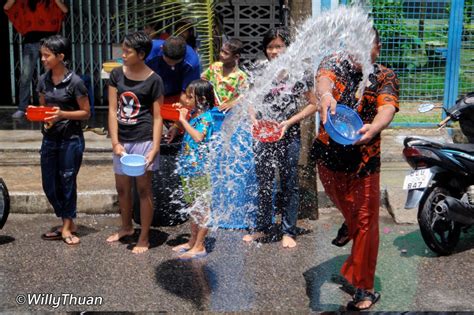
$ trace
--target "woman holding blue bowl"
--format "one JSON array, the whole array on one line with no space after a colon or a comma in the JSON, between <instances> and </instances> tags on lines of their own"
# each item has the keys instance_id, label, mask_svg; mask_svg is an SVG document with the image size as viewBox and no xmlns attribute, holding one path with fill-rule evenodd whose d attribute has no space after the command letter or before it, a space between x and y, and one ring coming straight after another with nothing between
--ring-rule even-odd
<instances>
[{"instance_id":1,"label":"woman holding blue bowl","mask_svg":"<svg viewBox=\"0 0 474 315\"><path fill-rule=\"evenodd\" d=\"M337 103L342 103L357 111L364 124L359 131L360 139L351 145L340 145L328 136L323 127L313 145L313 153L317 163L319 176L325 191L344 216L345 222L332 244L342 246L351 240L353 241L351 253L343 265L340 272L344 279L357 290L348 304L347 309L356 311L370 309L379 299L381 294L375 291L374 284L379 242L380 175L381 133L390 123L399 108L398 96L399 90L399 82L395 73L391 70L375 62L382 48L378 32L374 29L374 40L370 58L373 64L373 69L363 94L359 98L358 87L362 79L362 67L350 58L337 54L327 57L321 62L316 77L318 90L317 95L320 100L322 123L326 122L329 110L334 115Z\"/></svg>"}]
</instances>

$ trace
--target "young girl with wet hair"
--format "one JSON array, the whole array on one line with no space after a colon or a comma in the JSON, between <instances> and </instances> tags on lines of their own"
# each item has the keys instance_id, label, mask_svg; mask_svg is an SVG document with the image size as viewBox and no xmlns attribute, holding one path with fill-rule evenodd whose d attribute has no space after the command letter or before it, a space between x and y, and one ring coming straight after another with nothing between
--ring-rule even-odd
<instances>
[{"instance_id":1,"label":"young girl with wet hair","mask_svg":"<svg viewBox=\"0 0 474 315\"><path fill-rule=\"evenodd\" d=\"M191 82L186 91L185 103L177 105L180 113L179 122L185 131L178 163L178 174L180 175L183 187L184 199L191 210L190 214L193 220L191 224L191 237L187 243L176 246L172 250L178 252L185 252L179 257L182 259L189 259L201 257L207 254L204 243L208 230L206 226L209 221L211 197L211 185L209 173L209 144L213 131L214 122L210 111L214 104L214 93L212 85L207 81L200 79ZM188 123L187 116L190 109L191 111L191 118Z\"/></svg>"},{"instance_id":2,"label":"young girl with wet hair","mask_svg":"<svg viewBox=\"0 0 474 315\"><path fill-rule=\"evenodd\" d=\"M61 228L54 229L42 235L45 240L62 240L69 245L76 245L80 243L80 239L74 233L78 230L73 221L76 216L77 186L76 180L82 161L83 153L85 146L83 134L80 121L89 119L90 113L90 106L86 87L80 77L67 67L71 52L71 45L69 40L59 35L55 35L44 39L40 43L41 61L47 71L40 77L37 89L39 94L39 105L51 106L51 115L46 118L42 128L43 138L40 152L41 156L41 168L43 189L57 216L61 218L63 223Z\"/></svg>"},{"instance_id":3,"label":"young girl with wet hair","mask_svg":"<svg viewBox=\"0 0 474 315\"><path fill-rule=\"evenodd\" d=\"M120 157L126 153L144 155L147 162L147 171L141 176L136 177L136 182L140 203L140 210L141 230L138 241L132 252L141 254L149 249L149 232L153 217L152 192L152 171L158 170L160 144L163 125L160 108L163 102L163 83L161 77L148 67L144 61L150 52L152 47L151 39L143 32L135 32L125 36L122 46L122 56L124 65L113 70L110 75L109 88L109 133L111 137L113 153L113 165L122 223L120 230L109 237L106 241L111 242L119 241L123 237L133 235L134 231L132 221L132 177L125 175L121 168Z\"/></svg>"}]
</instances>

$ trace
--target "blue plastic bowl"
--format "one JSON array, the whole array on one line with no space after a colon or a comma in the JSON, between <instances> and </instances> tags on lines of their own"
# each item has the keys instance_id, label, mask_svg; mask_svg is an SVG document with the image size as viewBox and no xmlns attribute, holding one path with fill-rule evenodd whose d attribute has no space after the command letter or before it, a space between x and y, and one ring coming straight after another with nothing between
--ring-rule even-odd
<instances>
[{"instance_id":1,"label":"blue plastic bowl","mask_svg":"<svg viewBox=\"0 0 474 315\"><path fill-rule=\"evenodd\" d=\"M329 136L336 142L343 145L349 145L360 139L362 135L356 132L361 129L363 125L363 122L357 113L357 112L345 105L337 104L336 111L336 115L331 115L328 109L328 117L324 127Z\"/></svg>"},{"instance_id":2,"label":"blue plastic bowl","mask_svg":"<svg viewBox=\"0 0 474 315\"><path fill-rule=\"evenodd\" d=\"M143 175L145 172L146 160L144 156L136 154L126 154L120 158L120 161L122 166L122 170L126 175L135 177Z\"/></svg>"}]
</instances>

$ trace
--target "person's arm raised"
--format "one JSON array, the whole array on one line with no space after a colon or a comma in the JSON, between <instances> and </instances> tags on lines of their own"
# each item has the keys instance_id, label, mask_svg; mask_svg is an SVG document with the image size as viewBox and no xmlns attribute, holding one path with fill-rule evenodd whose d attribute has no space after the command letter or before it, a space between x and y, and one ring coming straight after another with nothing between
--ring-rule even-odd
<instances>
[{"instance_id":1,"label":"person's arm raised","mask_svg":"<svg viewBox=\"0 0 474 315\"><path fill-rule=\"evenodd\" d=\"M198 143L204 140L205 135L197 130L191 126L187 120L188 109L186 108L179 108L178 110L180 114L179 119L179 121L182 125L185 130L193 139L196 143Z\"/></svg>"},{"instance_id":2,"label":"person's arm raised","mask_svg":"<svg viewBox=\"0 0 474 315\"><path fill-rule=\"evenodd\" d=\"M62 1L64 0L55 0L55 2L60 9L64 14L67 14L68 13L68 9L67 5Z\"/></svg>"},{"instance_id":3,"label":"person's arm raised","mask_svg":"<svg viewBox=\"0 0 474 315\"><path fill-rule=\"evenodd\" d=\"M8 0L5 4L3 8L5 9L3 10L8 10L14 5L16 1L14 0Z\"/></svg>"}]
</instances>

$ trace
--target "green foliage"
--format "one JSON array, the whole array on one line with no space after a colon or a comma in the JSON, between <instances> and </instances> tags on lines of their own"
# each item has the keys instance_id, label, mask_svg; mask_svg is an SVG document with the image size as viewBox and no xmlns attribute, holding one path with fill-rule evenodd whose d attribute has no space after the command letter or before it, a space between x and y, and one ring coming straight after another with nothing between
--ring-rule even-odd
<instances>
[{"instance_id":1,"label":"green foliage","mask_svg":"<svg viewBox=\"0 0 474 315\"><path fill-rule=\"evenodd\" d=\"M182 0L165 0L159 1L136 2L129 7L128 14L139 16L141 21L145 24L152 24L163 25L162 29L157 29L155 33L159 33L173 27L178 22L191 19L194 23L193 25L200 39L200 46L199 51L203 68L207 67L211 63L215 60L216 56L214 37L216 26L214 13L217 0L200 0L196 1ZM173 35L178 35L186 30L186 28L176 29Z\"/></svg>"},{"instance_id":2,"label":"green foliage","mask_svg":"<svg viewBox=\"0 0 474 315\"><path fill-rule=\"evenodd\" d=\"M382 46L381 57L389 67L397 69L406 67L406 52L412 49L411 48L412 44L410 40L411 36L404 22L403 11L403 2L400 0L371 0L372 8L371 15L378 30L382 41Z\"/></svg>"}]
</instances>

